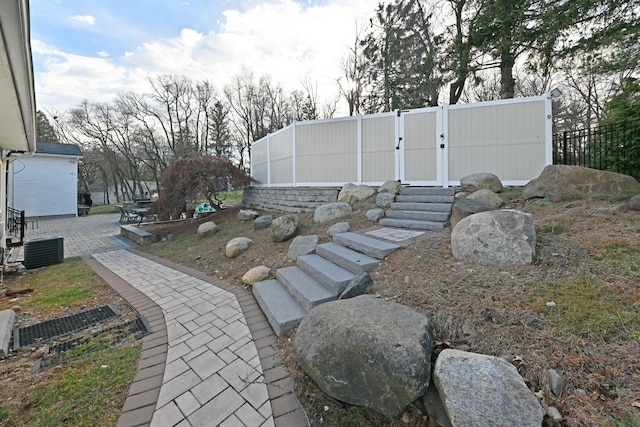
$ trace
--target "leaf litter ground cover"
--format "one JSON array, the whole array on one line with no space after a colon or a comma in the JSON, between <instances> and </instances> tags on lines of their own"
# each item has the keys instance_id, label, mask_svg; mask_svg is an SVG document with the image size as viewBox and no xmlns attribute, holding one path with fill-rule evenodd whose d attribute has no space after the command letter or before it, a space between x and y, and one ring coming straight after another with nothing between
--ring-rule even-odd
<instances>
[{"instance_id":1,"label":"leaf litter ground cover","mask_svg":"<svg viewBox=\"0 0 640 427\"><path fill-rule=\"evenodd\" d=\"M617 202L598 200L552 203L546 200L522 201L515 190L507 198L509 207L532 213L537 232L537 260L533 265L501 268L459 263L451 256L450 229L435 233L393 253L370 272L374 280L373 294L406 305L431 318L436 328L437 350L448 347L486 354L511 358L528 385L543 398L546 404L558 408L565 420L555 424L565 426L640 425L640 239L640 215L636 213L618 213ZM286 257L289 242L273 243L268 230L253 230L253 223L237 221L237 208L193 221L154 227L154 232L175 234L174 240L143 247L148 251L240 286L242 274L252 268L263 264L272 269L293 265ZM279 350L296 383L296 393L314 425L437 425L425 416L418 401L400 419L388 419L365 409L348 406L341 407L325 396L297 366L292 350L292 332L279 340ZM225 243L239 235L254 240L249 250L236 259L228 259L224 254ZM349 222L353 230L366 229L375 225L364 218L364 213L374 205L371 201L354 205L354 214L341 220ZM323 225L313 224L312 214L298 214L302 224L300 234L318 234L321 243L329 240L326 232L333 223ZM562 395L556 397L548 391L547 372L552 367L566 379L567 387ZM208 220L216 222L222 230L210 239L199 239L195 232L198 224ZM277 216L283 213L260 212Z\"/></svg>"}]
</instances>

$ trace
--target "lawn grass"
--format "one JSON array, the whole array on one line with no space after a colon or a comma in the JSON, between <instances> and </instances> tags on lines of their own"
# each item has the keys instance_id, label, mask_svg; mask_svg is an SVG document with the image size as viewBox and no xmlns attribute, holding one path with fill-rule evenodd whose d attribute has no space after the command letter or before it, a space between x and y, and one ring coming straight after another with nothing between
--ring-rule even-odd
<instances>
[{"instance_id":1,"label":"lawn grass","mask_svg":"<svg viewBox=\"0 0 640 427\"><path fill-rule=\"evenodd\" d=\"M67 258L63 263L52 265L31 276L26 284L34 289L34 295L29 300L25 300L23 308L36 311L47 311L62 306L72 306L83 305L86 300L93 298L95 291L95 286L100 280L96 274L79 258Z\"/></svg>"},{"instance_id":2,"label":"lawn grass","mask_svg":"<svg viewBox=\"0 0 640 427\"><path fill-rule=\"evenodd\" d=\"M31 396L31 408L23 417L30 420L29 425L48 426L70 425L77 426L102 426L115 425L120 414L122 401L128 391L128 383L135 374L139 352L138 345L122 345L74 361L60 371L52 375L47 375L35 388Z\"/></svg>"},{"instance_id":3,"label":"lawn grass","mask_svg":"<svg viewBox=\"0 0 640 427\"><path fill-rule=\"evenodd\" d=\"M112 214L117 213L117 209L115 208L116 204L107 204L109 205L104 205L92 206L89 213L91 215Z\"/></svg>"}]
</instances>

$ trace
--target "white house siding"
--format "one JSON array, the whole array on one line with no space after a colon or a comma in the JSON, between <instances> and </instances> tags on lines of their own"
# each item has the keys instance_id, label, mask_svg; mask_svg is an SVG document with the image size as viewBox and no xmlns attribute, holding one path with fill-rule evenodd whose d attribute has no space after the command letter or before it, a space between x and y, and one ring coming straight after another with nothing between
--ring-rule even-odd
<instances>
[{"instance_id":1,"label":"white house siding","mask_svg":"<svg viewBox=\"0 0 640 427\"><path fill-rule=\"evenodd\" d=\"M37 155L19 158L10 162L9 171L8 205L18 210L24 210L27 217L77 215L77 182L78 158L67 156Z\"/></svg>"}]
</instances>

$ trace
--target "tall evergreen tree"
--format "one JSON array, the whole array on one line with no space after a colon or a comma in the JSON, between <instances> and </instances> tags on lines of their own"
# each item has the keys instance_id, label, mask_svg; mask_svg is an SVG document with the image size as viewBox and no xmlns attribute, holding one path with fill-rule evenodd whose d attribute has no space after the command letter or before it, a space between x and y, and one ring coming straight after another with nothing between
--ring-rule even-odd
<instances>
[{"instance_id":1,"label":"tall evergreen tree","mask_svg":"<svg viewBox=\"0 0 640 427\"><path fill-rule=\"evenodd\" d=\"M36 137L37 141L44 142L60 142L58 135L54 128L49 121L45 113L39 110L36 113Z\"/></svg>"}]
</instances>

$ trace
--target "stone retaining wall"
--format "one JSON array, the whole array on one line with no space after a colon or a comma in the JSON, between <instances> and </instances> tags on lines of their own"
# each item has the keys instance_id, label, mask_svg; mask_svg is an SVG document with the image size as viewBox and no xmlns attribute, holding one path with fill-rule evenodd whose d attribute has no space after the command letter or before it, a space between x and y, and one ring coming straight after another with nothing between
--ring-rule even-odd
<instances>
[{"instance_id":1,"label":"stone retaining wall","mask_svg":"<svg viewBox=\"0 0 640 427\"><path fill-rule=\"evenodd\" d=\"M340 188L336 187L331 188L327 187L270 188L262 187L247 187L243 191L242 207L269 210L274 210L294 213L312 211L317 207L324 204L336 202Z\"/></svg>"}]
</instances>

